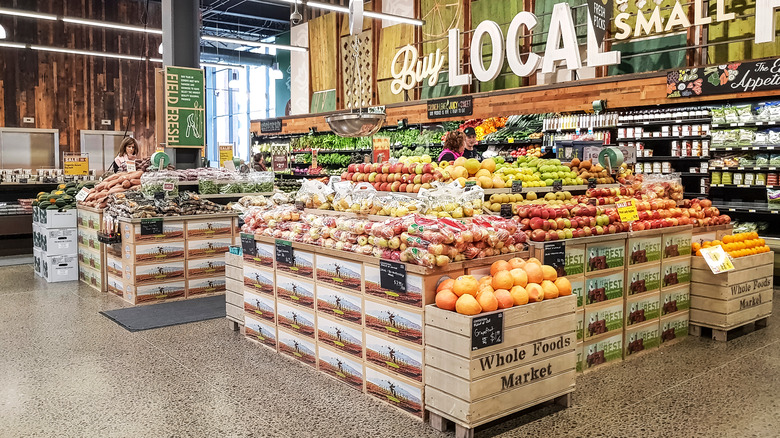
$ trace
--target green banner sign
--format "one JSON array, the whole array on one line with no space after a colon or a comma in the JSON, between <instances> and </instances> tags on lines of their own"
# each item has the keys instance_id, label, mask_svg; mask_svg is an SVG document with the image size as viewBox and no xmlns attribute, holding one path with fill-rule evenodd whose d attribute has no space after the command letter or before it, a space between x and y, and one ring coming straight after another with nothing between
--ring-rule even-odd
<instances>
[{"instance_id":1,"label":"green banner sign","mask_svg":"<svg viewBox=\"0 0 780 438\"><path fill-rule=\"evenodd\" d=\"M205 79L203 70L168 66L165 73L166 124L166 142L168 147L185 146L205 146Z\"/></svg>"}]
</instances>

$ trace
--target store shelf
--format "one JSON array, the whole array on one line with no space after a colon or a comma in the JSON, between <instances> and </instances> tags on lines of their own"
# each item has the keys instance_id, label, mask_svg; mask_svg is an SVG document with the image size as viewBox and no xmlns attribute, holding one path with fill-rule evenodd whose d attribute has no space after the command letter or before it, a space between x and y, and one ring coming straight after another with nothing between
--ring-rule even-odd
<instances>
[{"instance_id":1,"label":"store shelf","mask_svg":"<svg viewBox=\"0 0 780 438\"><path fill-rule=\"evenodd\" d=\"M240 198L246 196L272 196L275 192L258 192L256 193L247 193L225 194L214 194L198 195L202 199L221 199Z\"/></svg>"},{"instance_id":2,"label":"store shelf","mask_svg":"<svg viewBox=\"0 0 780 438\"><path fill-rule=\"evenodd\" d=\"M701 135L699 136L677 136L655 137L628 138L620 138L614 141L621 142L657 142L664 141L687 140L709 140L711 137L708 135Z\"/></svg>"},{"instance_id":3,"label":"store shelf","mask_svg":"<svg viewBox=\"0 0 780 438\"><path fill-rule=\"evenodd\" d=\"M754 203L744 202L739 202L713 201L713 205L717 207L721 210L721 213L727 212L748 213L776 214L780 214L780 204L772 206L765 202L758 202Z\"/></svg>"},{"instance_id":4,"label":"store shelf","mask_svg":"<svg viewBox=\"0 0 780 438\"><path fill-rule=\"evenodd\" d=\"M372 152L372 149L349 149L345 150L317 150L318 155L324 154L339 153L368 153ZM308 150L306 151L295 151L289 154L302 154L311 153L314 151Z\"/></svg>"},{"instance_id":5,"label":"store shelf","mask_svg":"<svg viewBox=\"0 0 780 438\"><path fill-rule=\"evenodd\" d=\"M700 157L686 157L664 156L653 156L649 157L636 157L637 161L706 161L710 158L706 156Z\"/></svg>"},{"instance_id":6,"label":"store shelf","mask_svg":"<svg viewBox=\"0 0 780 438\"><path fill-rule=\"evenodd\" d=\"M715 170L738 171L748 170L763 171L774 171L780 169L780 166L710 166L710 171Z\"/></svg>"},{"instance_id":7,"label":"store shelf","mask_svg":"<svg viewBox=\"0 0 780 438\"><path fill-rule=\"evenodd\" d=\"M772 189L776 188L780 188L780 186L753 185L741 184L737 185L733 184L711 184L710 187L715 188L741 189L765 189L769 188Z\"/></svg>"},{"instance_id":8,"label":"store shelf","mask_svg":"<svg viewBox=\"0 0 780 438\"><path fill-rule=\"evenodd\" d=\"M546 186L544 187L523 187L522 193L529 193L531 192L540 193L553 192L553 186ZM567 191L571 192L582 191L586 191L588 187L587 185L563 185L561 191ZM487 195L496 194L512 193L512 188L494 188L492 189L484 189L484 193ZM598 188L616 188L622 186L619 184L600 184L595 187Z\"/></svg>"},{"instance_id":9,"label":"store shelf","mask_svg":"<svg viewBox=\"0 0 780 438\"><path fill-rule=\"evenodd\" d=\"M695 177L700 178L705 177L709 177L709 174L707 173L686 172L681 172L680 175L682 177Z\"/></svg>"},{"instance_id":10,"label":"store shelf","mask_svg":"<svg viewBox=\"0 0 780 438\"><path fill-rule=\"evenodd\" d=\"M586 127L568 128L564 128L552 129L544 130L543 132L551 133L560 132L577 132L575 131L587 132L592 129L594 131L602 131L615 129L618 126L614 125L609 126L597 127Z\"/></svg>"},{"instance_id":11,"label":"store shelf","mask_svg":"<svg viewBox=\"0 0 780 438\"><path fill-rule=\"evenodd\" d=\"M780 121L770 121L766 122L760 121L755 122L746 122L734 123L718 124L714 123L710 125L714 129L734 128L743 127L761 127L780 126Z\"/></svg>"},{"instance_id":12,"label":"store shelf","mask_svg":"<svg viewBox=\"0 0 780 438\"><path fill-rule=\"evenodd\" d=\"M626 127L649 126L663 126L668 125L691 124L702 124L711 122L711 118L698 118L696 119L670 119L664 120L642 121L620 122L616 125L619 127Z\"/></svg>"},{"instance_id":13,"label":"store shelf","mask_svg":"<svg viewBox=\"0 0 780 438\"><path fill-rule=\"evenodd\" d=\"M717 152L740 151L765 151L780 150L780 145L751 145L747 146L740 146L718 147L710 147L710 152Z\"/></svg>"}]
</instances>

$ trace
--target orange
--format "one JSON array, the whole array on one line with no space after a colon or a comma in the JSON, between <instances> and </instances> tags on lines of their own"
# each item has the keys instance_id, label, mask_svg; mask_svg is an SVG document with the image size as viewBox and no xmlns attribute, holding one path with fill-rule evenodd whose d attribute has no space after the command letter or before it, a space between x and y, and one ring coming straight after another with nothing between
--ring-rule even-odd
<instances>
[{"instance_id":1,"label":"orange","mask_svg":"<svg viewBox=\"0 0 780 438\"><path fill-rule=\"evenodd\" d=\"M724 243L732 243L733 241L733 236L731 235L728 235L724 236L723 239L722 239Z\"/></svg>"},{"instance_id":2,"label":"orange","mask_svg":"<svg viewBox=\"0 0 780 438\"><path fill-rule=\"evenodd\" d=\"M466 315L476 315L482 312L482 308L473 295L469 294L463 294L457 299L456 304L456 312Z\"/></svg>"},{"instance_id":3,"label":"orange","mask_svg":"<svg viewBox=\"0 0 780 438\"><path fill-rule=\"evenodd\" d=\"M542 272L544 280L548 280L554 282L557 278L557 271L552 266L546 265L542 265Z\"/></svg>"},{"instance_id":4,"label":"orange","mask_svg":"<svg viewBox=\"0 0 780 438\"><path fill-rule=\"evenodd\" d=\"M481 292L485 290L492 292L494 292L494 288L489 284L481 284L479 288L477 294L477 295Z\"/></svg>"},{"instance_id":5,"label":"orange","mask_svg":"<svg viewBox=\"0 0 780 438\"><path fill-rule=\"evenodd\" d=\"M477 297L477 301L481 307L484 312L494 311L498 309L498 301L494 293L490 291L481 291Z\"/></svg>"},{"instance_id":6,"label":"orange","mask_svg":"<svg viewBox=\"0 0 780 438\"><path fill-rule=\"evenodd\" d=\"M545 296L543 288L540 284L533 283L529 283L526 289L529 297L529 302L533 303L534 302L540 302L544 300Z\"/></svg>"},{"instance_id":7,"label":"orange","mask_svg":"<svg viewBox=\"0 0 780 438\"><path fill-rule=\"evenodd\" d=\"M552 281L548 280L543 280L541 284L542 289L544 293L544 299L553 299L559 297L559 290Z\"/></svg>"},{"instance_id":8,"label":"orange","mask_svg":"<svg viewBox=\"0 0 780 438\"><path fill-rule=\"evenodd\" d=\"M534 263L540 266L543 264L536 258L534 257L527 259L527 263Z\"/></svg>"},{"instance_id":9,"label":"orange","mask_svg":"<svg viewBox=\"0 0 780 438\"><path fill-rule=\"evenodd\" d=\"M443 290L452 290L452 288L454 284L454 280L451 278L447 278L447 279L441 282L437 288L436 291L438 293Z\"/></svg>"},{"instance_id":10,"label":"orange","mask_svg":"<svg viewBox=\"0 0 780 438\"><path fill-rule=\"evenodd\" d=\"M465 275L463 276L459 276L454 282L453 287L453 291L456 295L460 297L466 294L470 295L475 296L479 288L479 285L477 281L473 276L469 275Z\"/></svg>"},{"instance_id":11,"label":"orange","mask_svg":"<svg viewBox=\"0 0 780 438\"><path fill-rule=\"evenodd\" d=\"M522 268L525 264L526 262L521 258L516 258L518 257L508 260L508 263L510 267L510 269Z\"/></svg>"},{"instance_id":12,"label":"orange","mask_svg":"<svg viewBox=\"0 0 780 438\"><path fill-rule=\"evenodd\" d=\"M478 283L481 286L485 284L491 284L492 280L492 276L485 276L481 278L480 278Z\"/></svg>"},{"instance_id":13,"label":"orange","mask_svg":"<svg viewBox=\"0 0 780 438\"><path fill-rule=\"evenodd\" d=\"M521 286L515 286L510 290L510 294L514 302L514 305L518 306L526 304L529 302L529 296L525 288Z\"/></svg>"},{"instance_id":14,"label":"orange","mask_svg":"<svg viewBox=\"0 0 780 438\"><path fill-rule=\"evenodd\" d=\"M514 285L514 279L510 272L505 270L497 272L493 277L491 284L494 290L503 289L510 290Z\"/></svg>"},{"instance_id":15,"label":"orange","mask_svg":"<svg viewBox=\"0 0 780 438\"><path fill-rule=\"evenodd\" d=\"M438 293L437 294L435 300L437 307L443 309L452 311L456 310L456 303L459 297L450 290L446 289Z\"/></svg>"},{"instance_id":16,"label":"orange","mask_svg":"<svg viewBox=\"0 0 780 438\"><path fill-rule=\"evenodd\" d=\"M509 263L505 261L501 260L494 262L491 266L491 268L490 272L492 276L495 276L498 271L507 271L511 269Z\"/></svg>"},{"instance_id":17,"label":"orange","mask_svg":"<svg viewBox=\"0 0 780 438\"><path fill-rule=\"evenodd\" d=\"M749 238L754 239L758 239L759 237L757 233L757 232L754 231L749 233Z\"/></svg>"},{"instance_id":18,"label":"orange","mask_svg":"<svg viewBox=\"0 0 780 438\"><path fill-rule=\"evenodd\" d=\"M528 284L534 283L539 284L544 280L544 275L542 271L541 266L537 264L528 262L523 269L526 273L528 278Z\"/></svg>"},{"instance_id":19,"label":"orange","mask_svg":"<svg viewBox=\"0 0 780 438\"><path fill-rule=\"evenodd\" d=\"M495 296L498 302L498 308L501 309L513 307L515 303L511 294L508 290L503 289L495 290Z\"/></svg>"},{"instance_id":20,"label":"orange","mask_svg":"<svg viewBox=\"0 0 780 438\"><path fill-rule=\"evenodd\" d=\"M528 282L528 278L527 273L522 268L516 268L509 271L513 279L515 286L520 286L525 287Z\"/></svg>"},{"instance_id":21,"label":"orange","mask_svg":"<svg viewBox=\"0 0 780 438\"><path fill-rule=\"evenodd\" d=\"M557 287L559 296L567 296L572 294L572 287L570 281L565 277L559 277L554 281L554 285Z\"/></svg>"}]
</instances>

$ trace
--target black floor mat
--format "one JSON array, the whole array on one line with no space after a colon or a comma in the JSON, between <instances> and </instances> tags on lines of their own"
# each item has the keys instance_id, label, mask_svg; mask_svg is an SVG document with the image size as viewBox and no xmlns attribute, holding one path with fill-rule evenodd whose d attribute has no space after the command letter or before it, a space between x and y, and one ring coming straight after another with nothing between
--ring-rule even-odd
<instances>
[{"instance_id":1,"label":"black floor mat","mask_svg":"<svg viewBox=\"0 0 780 438\"><path fill-rule=\"evenodd\" d=\"M151 305L145 305L99 312L131 332L140 331L188 323L226 317L225 295L218 295L209 297L191 299Z\"/></svg>"}]
</instances>

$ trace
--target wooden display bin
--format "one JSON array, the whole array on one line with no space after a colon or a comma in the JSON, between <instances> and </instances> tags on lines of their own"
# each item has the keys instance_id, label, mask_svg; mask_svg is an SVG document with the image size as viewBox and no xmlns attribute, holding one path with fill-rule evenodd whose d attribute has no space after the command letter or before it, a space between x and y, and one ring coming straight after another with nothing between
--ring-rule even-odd
<instances>
[{"instance_id":1,"label":"wooden display bin","mask_svg":"<svg viewBox=\"0 0 780 438\"><path fill-rule=\"evenodd\" d=\"M256 251L256 255L251 255L244 252L242 257L245 263L253 266L274 269L275 249L273 244L255 241Z\"/></svg>"},{"instance_id":2,"label":"wooden display bin","mask_svg":"<svg viewBox=\"0 0 780 438\"><path fill-rule=\"evenodd\" d=\"M380 335L374 332L365 332L365 362L388 373L406 378L421 384L423 383L423 362L424 350L421 346L396 339Z\"/></svg>"},{"instance_id":3,"label":"wooden display bin","mask_svg":"<svg viewBox=\"0 0 780 438\"><path fill-rule=\"evenodd\" d=\"M324 315L362 327L364 314L363 297L360 295L347 292L343 290L318 284L316 287L316 310L319 315Z\"/></svg>"},{"instance_id":4,"label":"wooden display bin","mask_svg":"<svg viewBox=\"0 0 780 438\"><path fill-rule=\"evenodd\" d=\"M376 368L369 364L365 364L365 377L366 393L378 399L383 402L387 403L418 419L423 419L425 412L423 407L424 385L415 382L386 372Z\"/></svg>"},{"instance_id":5,"label":"wooden display bin","mask_svg":"<svg viewBox=\"0 0 780 438\"><path fill-rule=\"evenodd\" d=\"M314 310L315 308L315 286L314 282L308 281L296 277L280 274L276 274L276 293L277 299L281 302L286 302Z\"/></svg>"},{"instance_id":6,"label":"wooden display bin","mask_svg":"<svg viewBox=\"0 0 780 438\"><path fill-rule=\"evenodd\" d=\"M79 206L76 211L77 235L77 246L79 257L79 280L99 291L104 292L107 290L106 259L106 254L105 245L98 241L98 232L101 227L103 211L102 210Z\"/></svg>"},{"instance_id":7,"label":"wooden display bin","mask_svg":"<svg viewBox=\"0 0 780 438\"><path fill-rule=\"evenodd\" d=\"M189 279L188 280L187 298L206 296L225 293L226 289L226 278L223 276Z\"/></svg>"},{"instance_id":8,"label":"wooden display bin","mask_svg":"<svg viewBox=\"0 0 780 438\"><path fill-rule=\"evenodd\" d=\"M163 220L162 233L146 235L142 234L140 219L129 221L121 220L120 229L123 243L135 243L137 244L158 242L179 241L184 240L185 225L183 220L177 216L177 220L173 220L162 218L158 218Z\"/></svg>"},{"instance_id":9,"label":"wooden display bin","mask_svg":"<svg viewBox=\"0 0 780 438\"><path fill-rule=\"evenodd\" d=\"M693 257L691 264L690 314L691 334L698 336L710 335L717 340L727 340L729 331L752 323L759 327L765 326L768 317L772 312L773 286L773 268L774 252L770 252L733 259L735 270L714 275L702 257Z\"/></svg>"},{"instance_id":10,"label":"wooden display bin","mask_svg":"<svg viewBox=\"0 0 780 438\"><path fill-rule=\"evenodd\" d=\"M364 336L362 328L336 319L327 317L319 312L316 319L317 327L318 345L325 346L331 349L339 351L358 360L362 361L364 357Z\"/></svg>"},{"instance_id":11,"label":"wooden display bin","mask_svg":"<svg viewBox=\"0 0 780 438\"><path fill-rule=\"evenodd\" d=\"M658 291L647 292L626 297L626 303L624 315L625 320L624 324L627 330L632 326L639 325L658 320L661 314L661 297Z\"/></svg>"},{"instance_id":12,"label":"wooden display bin","mask_svg":"<svg viewBox=\"0 0 780 438\"><path fill-rule=\"evenodd\" d=\"M567 296L555 299L474 316L468 316L426 305L425 390L425 404L434 428L441 430L445 419L456 423L456 436L471 436L475 427L553 399L567 407L570 402L569 394L574 391L577 355L576 346L576 296ZM499 343L479 349L473 349L474 342L480 343L479 325L486 317L495 320L497 314L503 314L502 338Z\"/></svg>"},{"instance_id":13,"label":"wooden display bin","mask_svg":"<svg viewBox=\"0 0 780 438\"><path fill-rule=\"evenodd\" d=\"M187 260L186 264L187 266L187 279L205 278L219 276L227 277L226 272L226 264L223 257L221 258L215 258L191 260ZM233 268L237 270L239 268Z\"/></svg>"},{"instance_id":14,"label":"wooden display bin","mask_svg":"<svg viewBox=\"0 0 780 438\"><path fill-rule=\"evenodd\" d=\"M277 329L278 337L278 351L292 358L317 369L317 363L316 340L291 332L280 327Z\"/></svg>"},{"instance_id":15,"label":"wooden display bin","mask_svg":"<svg viewBox=\"0 0 780 438\"><path fill-rule=\"evenodd\" d=\"M589 276L585 277L584 288L584 302L586 306L609 302L622 299L625 294L625 276L623 268L616 268L597 272L599 274L593 273Z\"/></svg>"},{"instance_id":16,"label":"wooden display bin","mask_svg":"<svg viewBox=\"0 0 780 438\"><path fill-rule=\"evenodd\" d=\"M363 293L363 263L352 261L340 258L317 254L315 258L315 265L316 281L320 284L326 284L331 286L344 288L356 293Z\"/></svg>"},{"instance_id":17,"label":"wooden display bin","mask_svg":"<svg viewBox=\"0 0 780 438\"><path fill-rule=\"evenodd\" d=\"M223 217L212 219L187 220L185 235L188 240L205 239L209 239L217 237L232 237L233 233L235 218Z\"/></svg>"},{"instance_id":18,"label":"wooden display bin","mask_svg":"<svg viewBox=\"0 0 780 438\"><path fill-rule=\"evenodd\" d=\"M245 288L273 296L275 293L275 276L273 271L255 267L248 265L244 265L243 272L243 280Z\"/></svg>"},{"instance_id":19,"label":"wooden display bin","mask_svg":"<svg viewBox=\"0 0 780 438\"><path fill-rule=\"evenodd\" d=\"M316 341L317 332L315 314L313 310L290 304L282 301L278 301L276 310L277 314L277 327L283 328L300 336L304 336Z\"/></svg>"}]
</instances>

